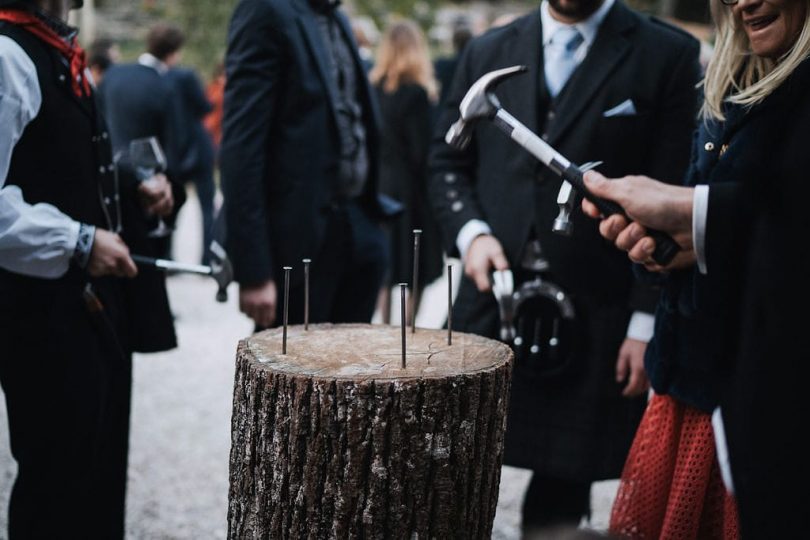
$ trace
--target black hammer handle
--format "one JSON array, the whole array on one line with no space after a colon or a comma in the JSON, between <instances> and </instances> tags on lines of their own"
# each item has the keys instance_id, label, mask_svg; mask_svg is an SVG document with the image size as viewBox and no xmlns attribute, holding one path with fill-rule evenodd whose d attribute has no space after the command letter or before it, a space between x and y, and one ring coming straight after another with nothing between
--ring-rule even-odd
<instances>
[{"instance_id":1,"label":"black hammer handle","mask_svg":"<svg viewBox=\"0 0 810 540\"><path fill-rule=\"evenodd\" d=\"M583 179L583 172L573 162L570 166L562 171L561 176L582 193L584 197L594 204L600 211L605 216L616 214L620 214L627 217L622 207L614 202L597 197L588 190ZM655 262L662 266L669 264L681 249L679 245L667 234L653 229L647 229L647 235L653 238L655 242L655 249L652 256Z\"/></svg>"}]
</instances>

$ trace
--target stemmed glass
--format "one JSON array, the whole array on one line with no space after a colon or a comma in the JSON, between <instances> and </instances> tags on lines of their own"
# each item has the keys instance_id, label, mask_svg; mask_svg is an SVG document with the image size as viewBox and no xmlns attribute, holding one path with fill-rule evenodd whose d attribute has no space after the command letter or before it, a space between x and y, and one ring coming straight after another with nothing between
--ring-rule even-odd
<instances>
[{"instance_id":1,"label":"stemmed glass","mask_svg":"<svg viewBox=\"0 0 810 540\"><path fill-rule=\"evenodd\" d=\"M167 167L165 154L157 138L153 136L149 137L134 139L129 143L129 159L139 182L155 182L154 177L156 174L165 172ZM148 236L156 238L169 236L173 232L171 228L167 226L162 217L157 216L157 227L149 232Z\"/></svg>"}]
</instances>

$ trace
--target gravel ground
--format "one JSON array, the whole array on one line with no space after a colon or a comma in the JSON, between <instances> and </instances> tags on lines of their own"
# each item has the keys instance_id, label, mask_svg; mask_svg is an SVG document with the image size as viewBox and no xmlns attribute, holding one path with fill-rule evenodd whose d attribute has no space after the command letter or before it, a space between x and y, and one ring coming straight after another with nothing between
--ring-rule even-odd
<instances>
[{"instance_id":1,"label":"gravel ground","mask_svg":"<svg viewBox=\"0 0 810 540\"><path fill-rule=\"evenodd\" d=\"M180 347L167 353L136 356L134 360L132 418L127 517L127 539L217 540L226 537L226 524L231 406L235 351L238 341L251 333L252 323L238 313L235 285L231 287L229 301L223 305L213 301L217 286L209 278L177 275L169 278L168 284ZM504 466L502 474L500 496L493 534L495 540L519 539L520 503L528 478L527 471ZM179 260L197 262L199 214L193 191L179 217L174 256ZM0 539L5 538L8 496L15 472L15 464L9 453L4 399L0 399ZM446 314L446 282L442 278L425 289L423 306L416 323L424 327L440 327ZM592 496L594 511L589 527L604 530L617 483L610 481L595 484Z\"/></svg>"}]
</instances>

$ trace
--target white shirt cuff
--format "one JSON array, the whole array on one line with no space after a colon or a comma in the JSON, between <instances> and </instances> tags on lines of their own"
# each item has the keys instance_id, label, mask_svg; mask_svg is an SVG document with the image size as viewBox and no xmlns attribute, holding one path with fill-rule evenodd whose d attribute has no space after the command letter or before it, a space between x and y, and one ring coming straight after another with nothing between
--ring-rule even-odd
<instances>
[{"instance_id":1,"label":"white shirt cuff","mask_svg":"<svg viewBox=\"0 0 810 540\"><path fill-rule=\"evenodd\" d=\"M706 255L706 232L709 197L709 185L699 185L695 187L693 201L693 214L692 218L693 242L699 271L703 274L707 274Z\"/></svg>"},{"instance_id":2,"label":"white shirt cuff","mask_svg":"<svg viewBox=\"0 0 810 540\"><path fill-rule=\"evenodd\" d=\"M647 343L653 337L655 319L654 315L645 312L635 311L632 315L628 328L626 337L628 338Z\"/></svg>"},{"instance_id":3,"label":"white shirt cuff","mask_svg":"<svg viewBox=\"0 0 810 540\"><path fill-rule=\"evenodd\" d=\"M462 260L463 261L472 242L475 238L481 235L488 235L492 233L491 229L487 223L478 219L472 219L467 222L460 230L457 237L456 244Z\"/></svg>"},{"instance_id":4,"label":"white shirt cuff","mask_svg":"<svg viewBox=\"0 0 810 540\"><path fill-rule=\"evenodd\" d=\"M716 453L723 482L728 492L733 495L735 491L731 470L727 443L721 409L722 408L718 407L713 411L711 418L716 448Z\"/></svg>"}]
</instances>

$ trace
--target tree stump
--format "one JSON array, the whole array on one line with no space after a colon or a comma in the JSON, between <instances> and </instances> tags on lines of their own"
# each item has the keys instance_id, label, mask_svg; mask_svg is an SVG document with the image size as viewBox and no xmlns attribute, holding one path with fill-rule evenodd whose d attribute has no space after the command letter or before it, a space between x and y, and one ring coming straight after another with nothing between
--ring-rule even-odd
<instances>
[{"instance_id":1,"label":"tree stump","mask_svg":"<svg viewBox=\"0 0 810 540\"><path fill-rule=\"evenodd\" d=\"M407 335L407 369L401 369L401 329L390 325L323 325L289 327L287 355L282 355L282 329L264 331L240 342L237 355L233 409L228 522L231 539L260 538L414 538L490 538L496 510L513 352L504 344L470 334L454 333L452 346L447 345L446 331L420 329Z\"/></svg>"}]
</instances>

